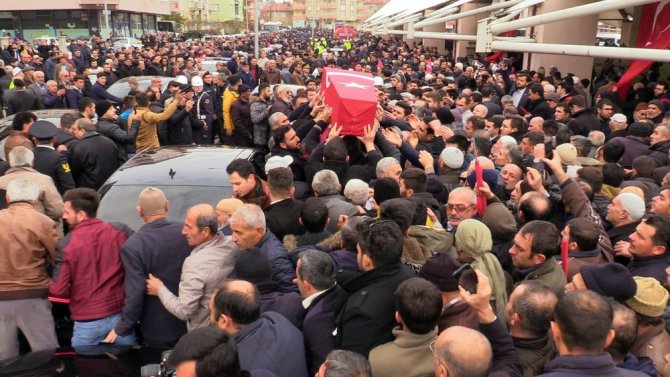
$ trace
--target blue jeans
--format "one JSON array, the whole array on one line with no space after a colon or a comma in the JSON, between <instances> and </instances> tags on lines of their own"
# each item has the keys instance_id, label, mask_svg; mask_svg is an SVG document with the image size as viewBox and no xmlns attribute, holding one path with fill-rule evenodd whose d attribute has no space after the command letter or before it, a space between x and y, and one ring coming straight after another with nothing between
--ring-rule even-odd
<instances>
[{"instance_id":1,"label":"blue jeans","mask_svg":"<svg viewBox=\"0 0 670 377\"><path fill-rule=\"evenodd\" d=\"M99 344L106 338L109 333L121 319L121 314L119 313L99 320L84 322L74 321L74 330L72 340L72 347L95 345ZM136 345L136 340L134 330L126 336L117 336L116 340L114 344L123 346L128 345Z\"/></svg>"}]
</instances>

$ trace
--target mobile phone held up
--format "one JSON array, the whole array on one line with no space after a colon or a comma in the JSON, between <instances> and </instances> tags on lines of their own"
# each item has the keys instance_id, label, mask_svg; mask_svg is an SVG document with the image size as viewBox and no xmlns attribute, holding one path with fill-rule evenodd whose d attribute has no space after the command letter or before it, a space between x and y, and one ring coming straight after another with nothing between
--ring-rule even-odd
<instances>
[{"instance_id":1,"label":"mobile phone held up","mask_svg":"<svg viewBox=\"0 0 670 377\"><path fill-rule=\"evenodd\" d=\"M470 264L466 263L453 272L452 276L458 279L459 285L463 287L467 291L471 294L476 294L477 290L477 286L478 280L477 276L474 270Z\"/></svg>"}]
</instances>

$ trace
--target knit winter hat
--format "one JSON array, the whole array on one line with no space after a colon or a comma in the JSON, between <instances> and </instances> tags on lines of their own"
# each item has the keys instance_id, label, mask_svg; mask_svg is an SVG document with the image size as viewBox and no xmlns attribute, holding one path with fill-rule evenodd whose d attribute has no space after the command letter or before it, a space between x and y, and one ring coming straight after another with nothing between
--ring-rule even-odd
<instances>
[{"instance_id":1,"label":"knit winter hat","mask_svg":"<svg viewBox=\"0 0 670 377\"><path fill-rule=\"evenodd\" d=\"M646 209L644 200L639 196L635 194L626 192L619 195L617 197L619 200L623 209L626 210L631 218L636 221L641 219L644 215Z\"/></svg>"},{"instance_id":2,"label":"knit winter hat","mask_svg":"<svg viewBox=\"0 0 670 377\"><path fill-rule=\"evenodd\" d=\"M628 129L628 133L632 136L640 137L644 137L644 138L648 137L652 134L652 130L651 126L646 123L640 122L636 122L632 124L631 124Z\"/></svg>"},{"instance_id":3,"label":"knit winter hat","mask_svg":"<svg viewBox=\"0 0 670 377\"><path fill-rule=\"evenodd\" d=\"M563 165L570 165L574 164L577 158L577 151L575 146L569 143L563 143L565 144L558 145L555 150L558 154Z\"/></svg>"},{"instance_id":4,"label":"knit winter hat","mask_svg":"<svg viewBox=\"0 0 670 377\"><path fill-rule=\"evenodd\" d=\"M98 117L99 118L100 118L108 111L111 106L112 108L112 104L110 101L106 100L95 101L95 110Z\"/></svg>"},{"instance_id":5,"label":"knit winter hat","mask_svg":"<svg viewBox=\"0 0 670 377\"><path fill-rule=\"evenodd\" d=\"M452 276L454 272L458 267L448 253L439 253L426 260L418 275L434 284L443 292L454 292L458 291L458 279Z\"/></svg>"},{"instance_id":6,"label":"knit winter hat","mask_svg":"<svg viewBox=\"0 0 670 377\"><path fill-rule=\"evenodd\" d=\"M580 268L580 272L585 284L588 289L606 297L611 297L620 302L624 302L635 296L636 288L636 284L630 271L625 267L617 263L608 263L597 265L585 265Z\"/></svg>"},{"instance_id":7,"label":"knit winter hat","mask_svg":"<svg viewBox=\"0 0 670 377\"><path fill-rule=\"evenodd\" d=\"M240 254L234 266L235 273L237 278L248 281L253 283L271 279L272 275L272 269L271 264L267 256L257 247L253 247Z\"/></svg>"},{"instance_id":8,"label":"knit winter hat","mask_svg":"<svg viewBox=\"0 0 670 377\"><path fill-rule=\"evenodd\" d=\"M626 305L639 314L649 317L660 317L662 316L667 305L669 294L667 290L661 285L659 281L654 278L646 277L636 277L633 278L637 284L637 291L633 298L626 301Z\"/></svg>"},{"instance_id":9,"label":"knit winter hat","mask_svg":"<svg viewBox=\"0 0 670 377\"><path fill-rule=\"evenodd\" d=\"M444 148L440 155L440 159L444 162L446 166L452 169L458 169L462 167L464 162L464 158L463 153L458 148L449 146L449 147Z\"/></svg>"},{"instance_id":10,"label":"knit winter hat","mask_svg":"<svg viewBox=\"0 0 670 377\"><path fill-rule=\"evenodd\" d=\"M473 219L468 219L459 223L456 231L455 238L457 248L468 253L475 258L476 258L492 250L492 238L491 233L488 227L480 221Z\"/></svg>"}]
</instances>

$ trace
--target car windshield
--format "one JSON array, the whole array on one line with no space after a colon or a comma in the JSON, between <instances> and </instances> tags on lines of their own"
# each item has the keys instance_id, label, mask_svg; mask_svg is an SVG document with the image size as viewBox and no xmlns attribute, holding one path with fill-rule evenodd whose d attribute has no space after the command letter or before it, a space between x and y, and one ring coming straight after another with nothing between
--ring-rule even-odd
<instances>
[{"instance_id":1,"label":"car windshield","mask_svg":"<svg viewBox=\"0 0 670 377\"><path fill-rule=\"evenodd\" d=\"M140 193L147 186L122 186L114 185L104 195L101 200L97 215L103 221L123 223L136 231L144 224L136 211L137 199ZM169 203L168 219L182 222L189 208L197 204L206 203L215 206L218 201L232 196L232 187L190 186L166 186L154 185L163 191L168 199Z\"/></svg>"},{"instance_id":2,"label":"car windshield","mask_svg":"<svg viewBox=\"0 0 670 377\"><path fill-rule=\"evenodd\" d=\"M115 83L107 89L107 92L119 98L123 99L130 92L130 88L126 80L125 82L121 82ZM146 91L150 84L150 80L138 80L138 85L141 91Z\"/></svg>"}]
</instances>

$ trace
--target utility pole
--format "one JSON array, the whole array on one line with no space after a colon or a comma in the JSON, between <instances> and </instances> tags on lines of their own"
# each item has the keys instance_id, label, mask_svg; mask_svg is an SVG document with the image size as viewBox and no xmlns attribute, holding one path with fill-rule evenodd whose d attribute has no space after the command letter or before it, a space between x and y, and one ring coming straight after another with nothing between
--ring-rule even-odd
<instances>
[{"instance_id":1,"label":"utility pole","mask_svg":"<svg viewBox=\"0 0 670 377\"><path fill-rule=\"evenodd\" d=\"M254 0L254 53L255 51L254 55L258 60L259 56L259 26L260 2L263 0Z\"/></svg>"},{"instance_id":2,"label":"utility pole","mask_svg":"<svg viewBox=\"0 0 670 377\"><path fill-rule=\"evenodd\" d=\"M101 36L104 38L109 38L110 36L109 21L108 0L104 0L103 6L104 6L103 14L104 20L105 29L103 34Z\"/></svg>"}]
</instances>

